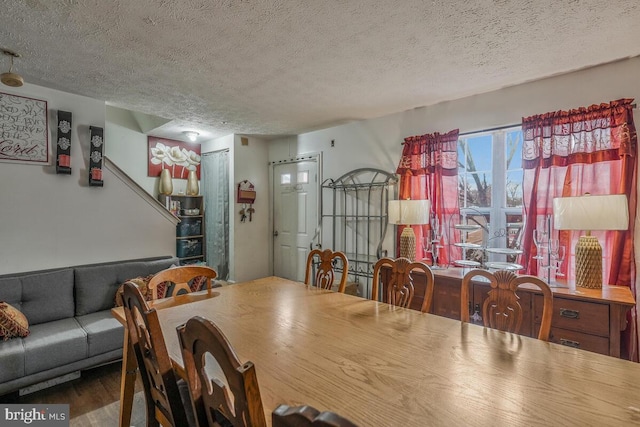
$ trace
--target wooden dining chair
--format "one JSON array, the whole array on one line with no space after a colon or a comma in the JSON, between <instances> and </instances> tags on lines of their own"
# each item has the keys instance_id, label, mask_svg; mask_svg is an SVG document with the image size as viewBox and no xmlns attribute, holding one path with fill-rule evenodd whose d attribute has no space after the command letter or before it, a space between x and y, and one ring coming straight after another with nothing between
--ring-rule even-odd
<instances>
[{"instance_id":1,"label":"wooden dining chair","mask_svg":"<svg viewBox=\"0 0 640 427\"><path fill-rule=\"evenodd\" d=\"M325 289L332 289L335 277L334 264L338 258L342 263L342 273L337 292L344 293L346 289L346 284L348 276L348 261L344 253L337 251L335 252L329 249L322 250L316 249L310 252L307 258L305 280L305 284L312 285ZM320 259L312 282L311 280L313 263L315 258Z\"/></svg>"},{"instance_id":2,"label":"wooden dining chair","mask_svg":"<svg viewBox=\"0 0 640 427\"><path fill-rule=\"evenodd\" d=\"M144 389L146 408L147 426L157 427L160 425L177 427L195 425L187 388L183 387L186 393L181 393L166 347L156 310L148 307L138 287L134 283L128 282L123 285L123 303L130 344L133 347Z\"/></svg>"},{"instance_id":3,"label":"wooden dining chair","mask_svg":"<svg viewBox=\"0 0 640 427\"><path fill-rule=\"evenodd\" d=\"M158 286L166 282L170 282L174 284L173 288L172 295L177 295L179 291L184 291L188 293L192 292L191 285L192 281L201 277L205 278L207 290L211 290L212 285L211 281L217 277L216 271L208 266L191 266L184 266L174 267L163 270L154 275L148 284L148 288L152 291L152 299L158 299L159 295L158 290Z\"/></svg>"},{"instance_id":4,"label":"wooden dining chair","mask_svg":"<svg viewBox=\"0 0 640 427\"><path fill-rule=\"evenodd\" d=\"M474 277L480 276L489 280L491 288L483 304L482 315L484 326L507 332L519 333L523 317L523 311L516 293L519 286L526 283L535 285L541 290L543 297L543 306L542 319L538 336L540 340L548 341L550 333L553 308L553 295L547 283L537 277L528 275L517 275L511 271L505 270L499 270L493 273L485 270L473 269L464 275L461 286L461 320L469 323L470 313L468 307L471 282Z\"/></svg>"},{"instance_id":5,"label":"wooden dining chair","mask_svg":"<svg viewBox=\"0 0 640 427\"><path fill-rule=\"evenodd\" d=\"M357 427L354 423L335 413L327 411L321 412L314 408L307 405L292 407L285 405L279 405L272 413L272 427Z\"/></svg>"},{"instance_id":6,"label":"wooden dining chair","mask_svg":"<svg viewBox=\"0 0 640 427\"><path fill-rule=\"evenodd\" d=\"M384 273L388 279L383 285L385 296L382 298L388 303L397 306L408 308L411 304L415 292L414 279L413 273L420 272L424 274L426 283L423 302L421 306L421 312L429 312L432 303L434 290L434 276L432 271L428 265L422 262L417 261L413 262L406 258L401 257L396 259L388 258L382 258L375 265L373 275L371 298L375 300L379 299L380 275ZM387 267L391 271L385 272L382 271L383 267Z\"/></svg>"},{"instance_id":7,"label":"wooden dining chair","mask_svg":"<svg viewBox=\"0 0 640 427\"><path fill-rule=\"evenodd\" d=\"M255 367L251 361L241 364L229 341L215 324L209 320L199 316L195 316L177 328L191 398L196 419L200 427L209 426L230 425L236 427L265 427L266 423ZM212 370L206 368L206 355L213 356L219 367L221 377L212 376Z\"/></svg>"}]
</instances>

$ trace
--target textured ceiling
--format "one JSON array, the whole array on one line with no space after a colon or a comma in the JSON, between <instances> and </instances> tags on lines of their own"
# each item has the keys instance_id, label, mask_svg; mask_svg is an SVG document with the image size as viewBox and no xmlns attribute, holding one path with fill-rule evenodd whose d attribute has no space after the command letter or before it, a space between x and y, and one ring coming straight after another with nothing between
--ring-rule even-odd
<instances>
[{"instance_id":1,"label":"textured ceiling","mask_svg":"<svg viewBox=\"0 0 640 427\"><path fill-rule=\"evenodd\" d=\"M0 0L0 46L21 53L13 69L31 83L103 100L115 106L172 120L156 130L159 134L197 127L208 138L237 133L269 136L293 134L360 119L371 118L467 96L640 54L640 0L387 0ZM1 72L8 71L9 57L0 57Z\"/></svg>"}]
</instances>

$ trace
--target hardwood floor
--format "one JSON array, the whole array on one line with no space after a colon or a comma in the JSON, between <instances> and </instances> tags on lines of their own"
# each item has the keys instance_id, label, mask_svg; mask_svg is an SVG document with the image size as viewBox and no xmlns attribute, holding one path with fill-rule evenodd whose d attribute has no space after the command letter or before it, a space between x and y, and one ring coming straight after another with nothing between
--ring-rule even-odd
<instances>
[{"instance_id":1,"label":"hardwood floor","mask_svg":"<svg viewBox=\"0 0 640 427\"><path fill-rule=\"evenodd\" d=\"M81 378L21 397L16 394L0 396L1 403L22 403L39 404L68 403L70 407L70 427L101 426L117 426L120 406L119 400L120 386L121 363L117 362L82 372ZM133 426L145 426L146 422L142 384L138 378L134 401L131 424Z\"/></svg>"}]
</instances>

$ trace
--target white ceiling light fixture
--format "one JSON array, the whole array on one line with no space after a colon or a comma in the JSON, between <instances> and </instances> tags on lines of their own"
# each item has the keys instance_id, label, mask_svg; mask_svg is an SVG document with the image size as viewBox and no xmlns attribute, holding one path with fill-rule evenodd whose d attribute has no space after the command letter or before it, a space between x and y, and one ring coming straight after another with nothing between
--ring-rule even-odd
<instances>
[{"instance_id":1,"label":"white ceiling light fixture","mask_svg":"<svg viewBox=\"0 0 640 427\"><path fill-rule=\"evenodd\" d=\"M199 135L199 133L194 131L184 131L183 133L191 142L195 142L197 138Z\"/></svg>"},{"instance_id":2,"label":"white ceiling light fixture","mask_svg":"<svg viewBox=\"0 0 640 427\"><path fill-rule=\"evenodd\" d=\"M4 84L11 87L19 87L23 86L24 82L23 77L16 73L12 73L14 62L14 58L19 58L20 54L10 50L6 49L0 49L1 52L5 55L10 56L11 60L10 71L0 74L0 81Z\"/></svg>"}]
</instances>

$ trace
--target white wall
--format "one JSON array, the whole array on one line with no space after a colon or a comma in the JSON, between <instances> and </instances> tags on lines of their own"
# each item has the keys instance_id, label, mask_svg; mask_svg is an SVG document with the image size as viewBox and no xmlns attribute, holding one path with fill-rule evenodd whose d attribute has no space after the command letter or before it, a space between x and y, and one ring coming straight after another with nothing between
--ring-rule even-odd
<instances>
[{"instance_id":1,"label":"white wall","mask_svg":"<svg viewBox=\"0 0 640 427\"><path fill-rule=\"evenodd\" d=\"M106 126L105 133L108 143L105 148L105 153L111 160L148 193L157 198L158 193L159 177L148 177L148 149L147 134L142 133L138 124L131 111L110 106L106 106ZM185 193L187 179L172 178L173 194Z\"/></svg>"},{"instance_id":2,"label":"white wall","mask_svg":"<svg viewBox=\"0 0 640 427\"><path fill-rule=\"evenodd\" d=\"M105 154L121 169L148 193L157 197L159 179L156 177L147 177L147 135L142 133L137 122L129 110L106 106L106 121L105 133L108 143L105 148Z\"/></svg>"},{"instance_id":3,"label":"white wall","mask_svg":"<svg viewBox=\"0 0 640 427\"><path fill-rule=\"evenodd\" d=\"M323 151L323 179L336 178L351 170L363 167L372 167L394 172L401 154L401 143L405 137L435 132L443 133L459 127L461 133L514 124L520 124L522 117L556 110L576 108L623 98L635 98L640 104L640 56L631 59L470 97L411 110L375 119L356 122L300 135L271 142L269 146L269 161L289 159L300 154ZM640 123L640 114L635 110L635 122ZM335 140L335 147L330 147L331 140ZM384 249L392 249L387 244Z\"/></svg>"},{"instance_id":4,"label":"white wall","mask_svg":"<svg viewBox=\"0 0 640 427\"><path fill-rule=\"evenodd\" d=\"M257 138L235 135L229 135L202 144L202 153L228 149L230 161L229 167L230 217L230 280L237 281L246 281L270 275L269 253L271 248L269 229L270 214L269 209L270 194L268 176L268 164L267 160L268 148L267 143ZM252 221L241 222L239 212L243 207L236 202L237 183L246 179L253 183L257 193L256 203L252 206L255 210ZM242 146L242 138L248 138L248 145ZM206 182L202 185L212 185Z\"/></svg>"},{"instance_id":5,"label":"white wall","mask_svg":"<svg viewBox=\"0 0 640 427\"><path fill-rule=\"evenodd\" d=\"M87 175L89 143L89 126L105 127L105 102L28 84L27 84L19 89L2 88L3 92L45 100L48 102L50 141L55 141L57 109L73 112L71 159L72 175L55 175L55 143L51 142L52 152L52 166L46 166L0 163L0 274L91 263L175 254L175 228L172 222L158 213L156 209L133 192L107 168L103 170L104 187L89 187ZM109 136L105 128L105 146L109 145Z\"/></svg>"},{"instance_id":6,"label":"white wall","mask_svg":"<svg viewBox=\"0 0 640 427\"><path fill-rule=\"evenodd\" d=\"M232 194L233 202L233 215L235 219L233 229L235 244L234 250L231 252L236 264L234 281L246 281L270 275L269 254L271 247L271 240L269 232L269 202L270 194L267 156L268 152L268 143L257 138L235 135L233 160L234 166L234 172L232 180L234 190ZM241 222L239 212L243 206L236 203L236 189L239 182L246 179L254 184L257 195L253 206L255 210L252 221ZM242 138L248 138L248 145L244 146L240 143Z\"/></svg>"}]
</instances>

